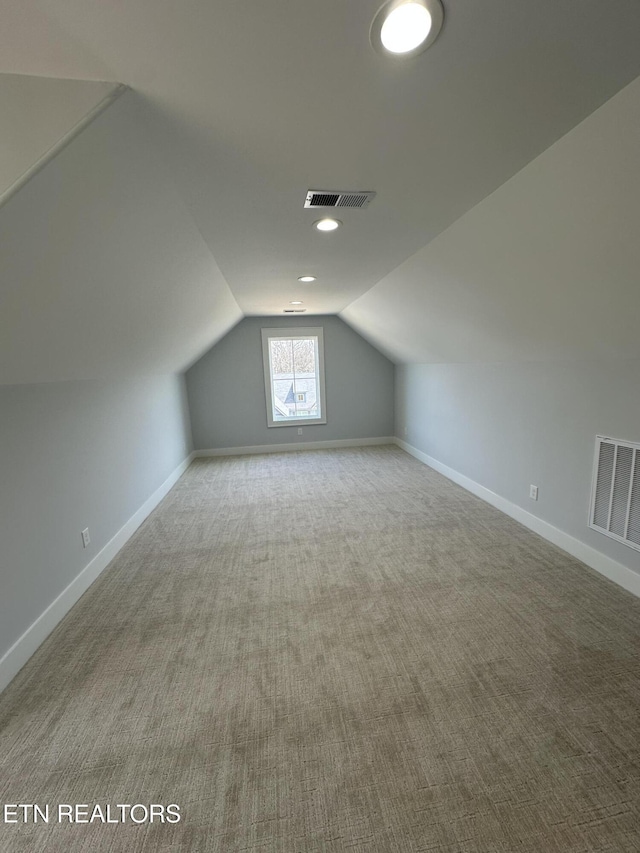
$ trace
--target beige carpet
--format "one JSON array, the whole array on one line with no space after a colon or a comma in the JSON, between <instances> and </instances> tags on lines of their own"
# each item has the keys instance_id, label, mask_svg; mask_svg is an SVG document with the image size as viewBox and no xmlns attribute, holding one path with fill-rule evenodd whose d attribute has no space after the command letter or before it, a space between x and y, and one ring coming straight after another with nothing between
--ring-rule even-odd
<instances>
[{"instance_id":1,"label":"beige carpet","mask_svg":"<svg viewBox=\"0 0 640 853\"><path fill-rule=\"evenodd\" d=\"M0 698L0 804L179 804L180 823L0 824L0 851L249 851L253 853L339 853L343 851L527 853L640 850L640 602L396 448L386 447L199 460L190 470Z\"/></svg>"}]
</instances>

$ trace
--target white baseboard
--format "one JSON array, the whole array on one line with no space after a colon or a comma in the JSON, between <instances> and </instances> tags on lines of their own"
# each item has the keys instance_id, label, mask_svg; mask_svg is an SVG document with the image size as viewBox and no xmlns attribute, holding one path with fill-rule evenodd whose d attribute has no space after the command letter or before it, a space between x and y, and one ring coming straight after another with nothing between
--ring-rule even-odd
<instances>
[{"instance_id":1,"label":"white baseboard","mask_svg":"<svg viewBox=\"0 0 640 853\"><path fill-rule=\"evenodd\" d=\"M191 463L193 457L193 453L179 465L115 535L32 624L4 655L0 660L0 692L6 687L66 614L101 573L174 485Z\"/></svg>"},{"instance_id":2,"label":"white baseboard","mask_svg":"<svg viewBox=\"0 0 640 853\"><path fill-rule=\"evenodd\" d=\"M529 512L414 447L396 437L393 442L414 457L533 531L633 594L640 597L640 575L597 550Z\"/></svg>"},{"instance_id":3,"label":"white baseboard","mask_svg":"<svg viewBox=\"0 0 640 853\"><path fill-rule=\"evenodd\" d=\"M396 442L395 437L381 437L303 442L222 448L206 449L193 451L196 458L258 454L307 450L312 450L392 444Z\"/></svg>"}]
</instances>

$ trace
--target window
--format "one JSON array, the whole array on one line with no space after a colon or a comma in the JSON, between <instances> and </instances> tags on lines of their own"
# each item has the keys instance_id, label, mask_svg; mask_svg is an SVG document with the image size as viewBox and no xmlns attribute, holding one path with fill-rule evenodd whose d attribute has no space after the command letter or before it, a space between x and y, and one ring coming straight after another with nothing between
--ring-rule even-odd
<instances>
[{"instance_id":1,"label":"window","mask_svg":"<svg viewBox=\"0 0 640 853\"><path fill-rule=\"evenodd\" d=\"M324 378L323 328L271 329L262 329L263 356L268 427L287 426L295 423L326 424L326 412Z\"/></svg>"}]
</instances>

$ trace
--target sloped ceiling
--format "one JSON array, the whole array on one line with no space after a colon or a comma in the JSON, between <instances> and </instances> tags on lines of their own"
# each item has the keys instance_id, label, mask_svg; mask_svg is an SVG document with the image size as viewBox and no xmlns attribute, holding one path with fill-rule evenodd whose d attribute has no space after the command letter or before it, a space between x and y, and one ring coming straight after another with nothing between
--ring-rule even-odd
<instances>
[{"instance_id":1,"label":"sloped ceiling","mask_svg":"<svg viewBox=\"0 0 640 853\"><path fill-rule=\"evenodd\" d=\"M185 0L179 4L146 0L110 3L93 0L1 0L0 71L123 83L135 91L110 108L1 212L0 224L12 237L7 262L10 306L22 338L1 344L5 377L63 375L136 363L181 368L243 314L278 314L294 299L302 299L309 314L338 313L397 359L535 358L536 346L523 346L518 311L487 275L464 285L476 310L449 285L440 292L441 305L419 296L412 311L381 295L405 262L451 231L454 224L640 74L640 3L629 0L539 0L535 2L445 0L445 26L439 39L425 54L406 63L388 61L369 46L367 30L381 0L269 0ZM344 227L334 235L319 235L310 227L317 214L301 207L308 187L377 190L378 196L367 211L343 211ZM546 304L560 318L547 326L548 352L566 352L563 327L573 323L574 301L553 296ZM83 318L102 316L111 332L88 325L72 327L70 314L83 304ZM107 150L120 164L100 183L100 159ZM129 145L120 144L118 126L126 113ZM590 312L581 329L596 333L597 312ZM313 286L298 285L297 277L307 272L319 277ZM113 224L135 220L138 235ZM515 332L495 331L496 314ZM62 210L69 223L47 226ZM45 350L51 355L50 364L37 366ZM88 268L94 269L92 287L86 286ZM503 263L519 264L515 251ZM91 139L95 156L85 153Z\"/></svg>"},{"instance_id":2,"label":"sloped ceiling","mask_svg":"<svg viewBox=\"0 0 640 853\"><path fill-rule=\"evenodd\" d=\"M640 82L639 78L434 240L391 273L342 313L343 318L398 362L489 362L640 357L640 238Z\"/></svg>"},{"instance_id":3,"label":"sloped ceiling","mask_svg":"<svg viewBox=\"0 0 640 853\"><path fill-rule=\"evenodd\" d=\"M14 384L84 379L139 372L174 372L190 363L239 320L242 314L190 214L180 200L164 165L154 153L154 147L143 122L136 94L127 91L0 209L0 384Z\"/></svg>"},{"instance_id":4,"label":"sloped ceiling","mask_svg":"<svg viewBox=\"0 0 640 853\"><path fill-rule=\"evenodd\" d=\"M0 74L0 114L2 118L2 131L0 143L0 199L4 199L13 188L17 187L32 167L44 158L65 136L114 91L114 84L110 83L55 79L18 75Z\"/></svg>"}]
</instances>

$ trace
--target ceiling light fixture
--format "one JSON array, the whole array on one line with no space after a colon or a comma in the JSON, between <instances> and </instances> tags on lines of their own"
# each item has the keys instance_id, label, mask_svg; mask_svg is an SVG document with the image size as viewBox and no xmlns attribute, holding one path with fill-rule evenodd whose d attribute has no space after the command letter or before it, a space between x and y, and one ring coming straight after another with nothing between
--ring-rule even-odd
<instances>
[{"instance_id":1,"label":"ceiling light fixture","mask_svg":"<svg viewBox=\"0 0 640 853\"><path fill-rule=\"evenodd\" d=\"M320 231L325 232L330 232L335 230L339 228L342 223L338 220L330 218L324 218L313 223L315 228Z\"/></svg>"},{"instance_id":2,"label":"ceiling light fixture","mask_svg":"<svg viewBox=\"0 0 640 853\"><path fill-rule=\"evenodd\" d=\"M292 301L288 304L293 305L300 305L304 303L301 301Z\"/></svg>"},{"instance_id":3,"label":"ceiling light fixture","mask_svg":"<svg viewBox=\"0 0 640 853\"><path fill-rule=\"evenodd\" d=\"M387 0L375 16L370 29L370 38L372 45L378 52L403 58L416 55L427 49L436 39L441 29L444 18L444 11L440 0Z\"/></svg>"},{"instance_id":4,"label":"ceiling light fixture","mask_svg":"<svg viewBox=\"0 0 640 853\"><path fill-rule=\"evenodd\" d=\"M298 277L298 281L306 283L316 281L316 277L311 275L306 275Z\"/></svg>"}]
</instances>

